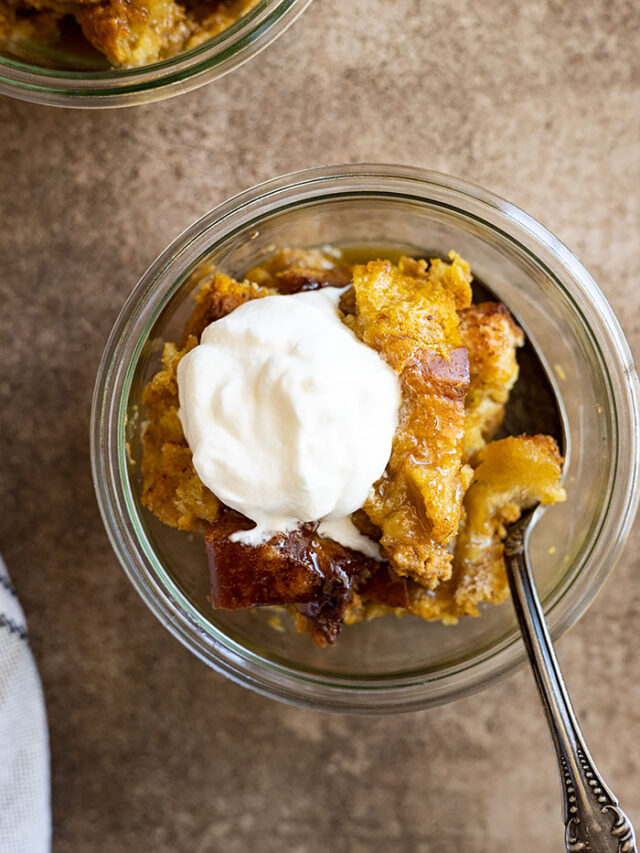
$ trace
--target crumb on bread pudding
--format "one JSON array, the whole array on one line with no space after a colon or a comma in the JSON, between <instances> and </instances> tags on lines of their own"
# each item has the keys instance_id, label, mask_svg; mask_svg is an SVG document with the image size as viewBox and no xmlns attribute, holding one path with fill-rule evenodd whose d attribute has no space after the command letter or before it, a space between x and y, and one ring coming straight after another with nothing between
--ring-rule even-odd
<instances>
[{"instance_id":1,"label":"crumb on bread pudding","mask_svg":"<svg viewBox=\"0 0 640 853\"><path fill-rule=\"evenodd\" d=\"M193 310L180 341L165 343L161 368L146 386L143 398L147 416L143 436L143 504L163 522L179 529L203 531L211 578L212 606L231 609L263 605L285 605L293 615L297 629L308 632L317 645L333 644L342 626L391 613L453 623L463 616L479 616L481 603L500 603L509 595L502 546L508 524L534 503L551 504L566 499L560 481L563 461L555 441L547 435L514 436L493 440L503 421L505 405L518 375L517 351L525 338L505 306L495 302L472 303L470 266L452 251L448 260L401 257L396 263L384 258L353 265L338 251L282 249L239 281L215 270L201 272ZM361 343L376 351L397 377L401 398L387 466L351 519L360 534L375 544L379 558L321 533L319 520L303 521L294 529L275 532L263 541L252 544L242 537L255 526L249 518L224 503L199 479L179 415L178 365L199 343L205 329L254 299L319 291L324 288L339 288L339 318Z\"/></svg>"}]
</instances>

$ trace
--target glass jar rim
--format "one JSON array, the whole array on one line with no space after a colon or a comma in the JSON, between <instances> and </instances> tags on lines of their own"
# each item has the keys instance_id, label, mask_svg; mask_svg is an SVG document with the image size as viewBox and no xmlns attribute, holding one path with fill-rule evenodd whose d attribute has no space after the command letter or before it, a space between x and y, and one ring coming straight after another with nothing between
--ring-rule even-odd
<instances>
[{"instance_id":1,"label":"glass jar rim","mask_svg":"<svg viewBox=\"0 0 640 853\"><path fill-rule=\"evenodd\" d=\"M310 671L304 673L268 659L239 644L199 615L161 566L150 545L132 528L130 512L135 511L133 495L127 492L126 460L118 446L133 370L147 334L182 281L182 274L197 255L213 248L237 229L288 207L336 198L376 196L433 203L435 197L460 213L479 220L533 257L576 307L600 356L600 365L608 381L615 429L613 445L614 461L608 505L603 510L599 532L594 541L606 557L608 564L586 571L593 554L587 556L582 567L559 592L544 602L552 634L555 638L580 617L613 568L632 523L638 500L640 439L639 384L630 350L614 313L598 287L574 255L542 225L509 202L460 179L411 167L383 165L353 165L315 168L275 178L231 198L200 218L172 243L148 269L128 299L111 333L98 373L92 413L92 464L98 500L107 531L124 569L151 610L193 653L227 676L266 695L321 709L367 713L396 712L425 707L476 690L525 661L517 629L460 665L424 673L404 673L398 677L328 676ZM575 598L577 579L584 579L586 592ZM621 436L627 438L625 460L621 460ZM456 686L446 684L455 676Z\"/></svg>"},{"instance_id":2,"label":"glass jar rim","mask_svg":"<svg viewBox=\"0 0 640 853\"><path fill-rule=\"evenodd\" d=\"M95 108L109 108L134 105L174 96L199 87L231 71L259 52L282 33L313 0L261 0L256 6L216 36L174 57L136 68L89 71L59 70L36 65L5 55L0 56L0 93L25 100L53 106Z\"/></svg>"}]
</instances>

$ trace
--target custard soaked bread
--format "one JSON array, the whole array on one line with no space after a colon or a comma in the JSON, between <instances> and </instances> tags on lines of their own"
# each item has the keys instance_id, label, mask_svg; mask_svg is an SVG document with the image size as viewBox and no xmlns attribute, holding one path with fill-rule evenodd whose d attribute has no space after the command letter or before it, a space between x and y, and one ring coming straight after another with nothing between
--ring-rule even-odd
<instances>
[{"instance_id":1,"label":"custard soaked bread","mask_svg":"<svg viewBox=\"0 0 640 853\"><path fill-rule=\"evenodd\" d=\"M354 312L344 319L365 343L379 351L400 377L403 401L386 475L377 482L363 508L370 521L381 531L380 543L397 574L407 575L432 588L450 576L451 555L447 547L458 530L463 495L472 471L462 464L465 415L464 400L469 387L469 367L467 351L461 344L458 312L470 306L471 296L469 267L454 256L451 264L434 261L423 275L405 275L403 260L397 267L389 261L374 261L353 270Z\"/></svg>"},{"instance_id":2,"label":"custard soaked bread","mask_svg":"<svg viewBox=\"0 0 640 853\"><path fill-rule=\"evenodd\" d=\"M195 307L179 345L166 343L162 368L150 382L144 396L148 419L144 430L143 503L164 522L180 529L204 531L211 575L213 606L228 608L276 604L289 606L299 630L307 631L318 645L333 643L342 625L391 613L412 613L426 619L453 622L464 615L478 615L482 602L500 603L508 593L502 550L506 524L517 519L528 505L565 500L560 482L562 458L550 436L521 436L492 441L518 373L516 351L525 338L506 308L494 302L472 304L470 267L453 252L449 261L406 258L351 264L339 253L291 249L279 251L239 282L213 270L201 272ZM361 342L376 352L396 374L401 400L387 466L351 519L368 548L327 535L321 519L301 522L295 529L275 531L256 543L245 537L255 526L247 517L225 505L199 480L179 416L178 364L198 344L204 329L248 302L277 294L301 293L339 287L339 317Z\"/></svg>"},{"instance_id":3,"label":"custard soaked bread","mask_svg":"<svg viewBox=\"0 0 640 853\"><path fill-rule=\"evenodd\" d=\"M466 462L494 436L502 423L505 405L510 392L518 377L517 348L524 344L524 335L504 305L492 301L472 305L460 313L460 332L462 343L469 355L470 383L465 402L465 430L463 457Z\"/></svg>"},{"instance_id":4,"label":"custard soaked bread","mask_svg":"<svg viewBox=\"0 0 640 853\"><path fill-rule=\"evenodd\" d=\"M352 597L344 617L349 624L394 612L398 614L407 611L430 621L456 622L462 615L479 616L478 605L484 602L499 604L508 597L509 589L503 554L503 540L506 534L505 525L517 520L523 511L539 503L546 505L565 500L565 494L560 482L562 460L555 441L547 435L509 437L489 443L477 454L471 483L464 496L462 518L454 546L451 578L432 589L385 569L360 589L360 594Z\"/></svg>"}]
</instances>

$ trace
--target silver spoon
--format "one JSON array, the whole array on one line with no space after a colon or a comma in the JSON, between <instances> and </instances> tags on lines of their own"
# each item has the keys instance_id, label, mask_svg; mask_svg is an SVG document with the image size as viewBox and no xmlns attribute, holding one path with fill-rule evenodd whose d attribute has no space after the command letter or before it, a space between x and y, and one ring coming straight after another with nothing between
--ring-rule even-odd
<instances>
[{"instance_id":1,"label":"silver spoon","mask_svg":"<svg viewBox=\"0 0 640 853\"><path fill-rule=\"evenodd\" d=\"M562 779L566 850L575 853L637 853L634 830L614 795L604 782L591 758L573 710L546 624L528 559L528 540L539 511L535 508L525 513L509 530L504 547L509 582L515 610L550 730Z\"/></svg>"},{"instance_id":2,"label":"silver spoon","mask_svg":"<svg viewBox=\"0 0 640 853\"><path fill-rule=\"evenodd\" d=\"M528 555L528 542L532 530L542 511L534 506L509 528L504 544L504 554L513 603L552 737L562 781L566 850L570 853L637 853L634 830L614 795L604 782L589 753L575 715L553 647L535 584ZM566 414L550 369L525 329L526 341L518 354L520 375L510 397L500 435L547 433L555 438L564 455L568 456L568 435ZM474 301L499 299L484 282L476 280L474 284Z\"/></svg>"},{"instance_id":3,"label":"silver spoon","mask_svg":"<svg viewBox=\"0 0 640 853\"><path fill-rule=\"evenodd\" d=\"M528 555L529 536L541 512L535 506L509 528L504 547L508 578L515 610L554 744L562 782L566 849L571 853L637 853L634 830L610 789L606 786L590 755L575 716L553 647L535 584ZM520 377L514 388L506 411L502 434L545 433L553 435L566 456L568 443L565 413L551 373L527 334L525 346L519 352ZM479 283L476 298L496 298L489 288Z\"/></svg>"}]
</instances>

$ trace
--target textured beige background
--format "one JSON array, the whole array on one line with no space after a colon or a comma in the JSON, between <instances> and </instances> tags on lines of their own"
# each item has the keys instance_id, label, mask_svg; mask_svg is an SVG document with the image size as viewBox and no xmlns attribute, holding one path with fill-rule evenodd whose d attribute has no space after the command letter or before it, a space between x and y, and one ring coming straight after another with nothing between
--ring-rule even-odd
<instances>
[{"instance_id":1,"label":"textured beige background","mask_svg":"<svg viewBox=\"0 0 640 853\"><path fill-rule=\"evenodd\" d=\"M536 0L527 3L460 0L318 0L281 40L235 74L187 96L155 105L115 112L58 111L0 98L0 354L0 442L2 450L0 544L27 612L49 707L56 851L186 851L190 853L419 851L423 853L549 853L562 849L558 783L547 734L528 671L455 705L400 718L356 719L295 710L250 694L208 670L171 638L143 606L115 562L97 513L89 471L87 425L93 379L107 333L132 285L158 252L194 218L232 193L278 173L326 162L374 160L417 164L463 176L508 197L544 222L581 257L614 305L637 353L640 345L638 258L640 251L640 94L638 13L632 0ZM593 753L632 817L640 825L640 663L636 654L640 598L640 533L636 531L618 571L579 625L559 643L559 652Z\"/></svg>"}]
</instances>

